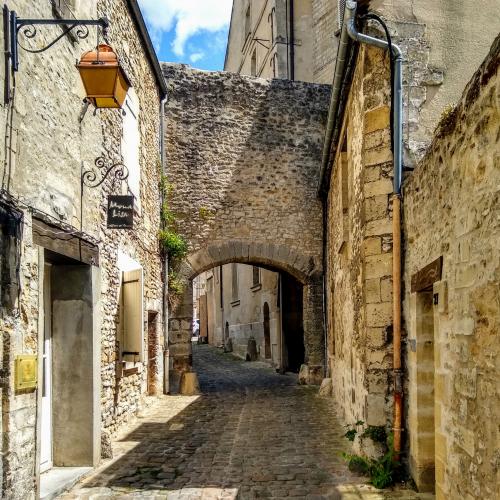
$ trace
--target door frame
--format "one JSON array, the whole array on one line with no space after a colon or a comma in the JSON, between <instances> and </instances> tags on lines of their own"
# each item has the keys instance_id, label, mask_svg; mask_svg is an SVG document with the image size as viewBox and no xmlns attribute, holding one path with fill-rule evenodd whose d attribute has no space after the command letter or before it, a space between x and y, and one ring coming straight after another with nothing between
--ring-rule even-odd
<instances>
[{"instance_id":1,"label":"door frame","mask_svg":"<svg viewBox=\"0 0 500 500\"><path fill-rule=\"evenodd\" d=\"M101 296L100 268L96 266L90 266L92 289L92 306L93 310L92 321L92 343L93 347L92 358L93 389L92 393L92 462L91 466L95 467L99 464L101 456L101 410L100 406L101 384L101 317L99 304ZM43 355L43 347L45 320L43 302L43 290L45 261L45 248L38 244L38 343L37 347L38 359L41 360ZM36 401L37 409L35 445L36 445L34 478L36 497L40 497L40 489L41 441L41 415L42 393L39 385L36 394ZM43 380L43 364L37 362L38 381Z\"/></svg>"},{"instance_id":2,"label":"door frame","mask_svg":"<svg viewBox=\"0 0 500 500\"><path fill-rule=\"evenodd\" d=\"M46 292L51 295L51 285L50 276L52 264L44 262L43 268L44 274L42 298L43 310L43 335L40 352L40 361L42 376L40 380L41 386L38 391L41 393L40 414L40 465L39 469L41 473L45 472L53 467L53 453L52 446L53 442L52 411L52 343L51 305L50 296L47 301ZM42 424L44 416L43 409L43 389L46 384L45 378L46 373L44 361L45 356L48 358L48 363L49 375L48 379L49 395L49 403L50 407L49 411L50 429L50 460L45 464L42 460L41 451L42 453L43 431L44 429ZM45 344L47 340L46 333L47 325L50 330L49 347L45 355Z\"/></svg>"}]
</instances>

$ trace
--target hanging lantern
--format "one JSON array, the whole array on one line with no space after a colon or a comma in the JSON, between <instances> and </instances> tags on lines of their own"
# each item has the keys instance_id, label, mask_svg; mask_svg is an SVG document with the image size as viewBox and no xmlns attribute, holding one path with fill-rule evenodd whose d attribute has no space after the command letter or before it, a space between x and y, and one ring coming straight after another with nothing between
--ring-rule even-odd
<instances>
[{"instance_id":1,"label":"hanging lantern","mask_svg":"<svg viewBox=\"0 0 500 500\"><path fill-rule=\"evenodd\" d=\"M129 80L119 63L117 55L109 45L102 44L97 47L97 50L89 51L83 54L77 66L87 94L87 98L98 108L121 108L126 96L127 92L131 85Z\"/></svg>"}]
</instances>

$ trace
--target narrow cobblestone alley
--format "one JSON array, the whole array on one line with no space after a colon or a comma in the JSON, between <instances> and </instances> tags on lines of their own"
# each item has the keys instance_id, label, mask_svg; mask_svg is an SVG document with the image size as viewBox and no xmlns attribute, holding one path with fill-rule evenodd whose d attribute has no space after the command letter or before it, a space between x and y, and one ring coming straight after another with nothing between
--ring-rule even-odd
<instances>
[{"instance_id":1,"label":"narrow cobblestone alley","mask_svg":"<svg viewBox=\"0 0 500 500\"><path fill-rule=\"evenodd\" d=\"M425 498L410 492L396 491L387 493L376 490L348 471L341 457L344 446L343 429L336 421L333 400L318 397L316 388L297 385L296 375L279 375L262 363L247 363L212 347L202 345L194 348L194 366L200 377L202 396L169 396L152 405L120 435L113 445L115 458L105 463L89 477L59 498L66 499L138 498L198 499L235 498L340 498L344 499Z\"/></svg>"}]
</instances>

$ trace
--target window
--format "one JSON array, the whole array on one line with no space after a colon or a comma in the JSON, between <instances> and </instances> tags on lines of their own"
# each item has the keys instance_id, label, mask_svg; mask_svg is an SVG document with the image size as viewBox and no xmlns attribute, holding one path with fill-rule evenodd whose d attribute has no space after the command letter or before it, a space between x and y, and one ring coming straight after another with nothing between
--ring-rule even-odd
<instances>
[{"instance_id":1,"label":"window","mask_svg":"<svg viewBox=\"0 0 500 500\"><path fill-rule=\"evenodd\" d=\"M118 253L117 266L121 273L121 284L119 302L119 330L118 335L121 359L123 362L136 362L143 361L144 357L144 310L143 299L144 295L143 284L143 270L140 264L120 250Z\"/></svg>"},{"instance_id":2,"label":"window","mask_svg":"<svg viewBox=\"0 0 500 500\"><path fill-rule=\"evenodd\" d=\"M247 36L251 33L251 6L249 2L245 15L245 27L244 38L246 41Z\"/></svg>"},{"instance_id":3,"label":"window","mask_svg":"<svg viewBox=\"0 0 500 500\"><path fill-rule=\"evenodd\" d=\"M258 49L254 48L251 58L251 76L257 76L257 50Z\"/></svg>"},{"instance_id":4,"label":"window","mask_svg":"<svg viewBox=\"0 0 500 500\"><path fill-rule=\"evenodd\" d=\"M236 264L232 264L232 297L233 301L239 300L238 299L238 265Z\"/></svg>"},{"instance_id":5,"label":"window","mask_svg":"<svg viewBox=\"0 0 500 500\"><path fill-rule=\"evenodd\" d=\"M252 282L252 286L255 286L260 284L260 269L258 266L254 266L252 267L253 277Z\"/></svg>"},{"instance_id":6,"label":"window","mask_svg":"<svg viewBox=\"0 0 500 500\"><path fill-rule=\"evenodd\" d=\"M268 22L270 23L271 39L271 44L274 45L275 37L275 28L274 30L275 22L275 7L272 7L271 11L268 17Z\"/></svg>"},{"instance_id":7,"label":"window","mask_svg":"<svg viewBox=\"0 0 500 500\"><path fill-rule=\"evenodd\" d=\"M121 145L121 151L124 165L127 167L129 174L127 180L129 192L134 195L137 208L140 209L140 164L139 160L140 138L138 117L139 111L138 99L132 88L127 94L122 110L123 120L123 127Z\"/></svg>"}]
</instances>

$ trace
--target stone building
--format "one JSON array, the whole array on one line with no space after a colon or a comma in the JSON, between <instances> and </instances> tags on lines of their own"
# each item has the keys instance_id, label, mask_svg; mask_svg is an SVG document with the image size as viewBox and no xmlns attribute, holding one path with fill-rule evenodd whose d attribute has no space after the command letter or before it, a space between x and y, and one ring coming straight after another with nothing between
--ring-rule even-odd
<instances>
[{"instance_id":1,"label":"stone building","mask_svg":"<svg viewBox=\"0 0 500 500\"><path fill-rule=\"evenodd\" d=\"M457 101L462 88L485 56L498 28L488 13L496 11L496 0L486 0L478 13L474 3L461 0L450 10L447 0L426 0L415 3L410 0L401 0L396 4L382 0L359 0L360 12L369 10L381 16L388 22L392 36L405 48L404 57L409 62L405 66L405 163L411 167L421 158L428 145L443 109ZM224 70L267 78L280 78L329 84L333 81L343 13L342 6L346 3L332 0L234 0Z\"/></svg>"},{"instance_id":2,"label":"stone building","mask_svg":"<svg viewBox=\"0 0 500 500\"><path fill-rule=\"evenodd\" d=\"M95 109L84 101L85 91L74 62L86 51L95 49L97 28L90 25L88 38L80 39L75 29L43 53L30 53L20 48L19 71L14 74L1 65L3 87L11 92L3 96L0 118L6 139L0 146L2 157L0 203L1 336L2 468L1 498L26 499L48 495L47 486L50 479L70 466L79 474L98 463L112 433L139 409L145 396L161 391L162 351L162 265L157 236L160 225L160 102L165 94L165 84L136 1L119 0L30 2L25 0L11 0L7 6L21 18L49 19L96 19L105 15L109 20L106 40L114 48L131 84L122 109ZM133 194L134 229L110 229L107 224L108 195ZM19 33L19 44L29 48L41 48L62 33L62 26L37 26L37 36L30 39ZM119 182L116 166L98 187L81 182L85 171L95 172L94 185L104 177L105 169L120 162L128 171L127 181Z\"/></svg>"},{"instance_id":3,"label":"stone building","mask_svg":"<svg viewBox=\"0 0 500 500\"><path fill-rule=\"evenodd\" d=\"M435 487L438 498L494 498L499 495L498 467L500 458L498 421L500 416L499 379L499 346L497 337L500 330L500 224L499 220L500 152L500 36L497 37L488 55L466 87L456 107L443 116L428 151L404 186L403 222L405 230L404 280L405 284L404 306L407 334L408 434L411 472L418 486L423 489Z\"/></svg>"},{"instance_id":4,"label":"stone building","mask_svg":"<svg viewBox=\"0 0 500 500\"><path fill-rule=\"evenodd\" d=\"M409 468L420 491L436 490L438 498L494 498L497 433L486 420L498 412L498 401L490 390L498 374L481 347L490 343L490 325L495 329L498 305L498 249L493 249L498 227L489 214L498 213L494 164L498 130L498 40L480 70L473 76L473 69L485 57L498 29L488 18L495 6L489 5L468 25L470 17L447 11L441 2L422 2L413 10L402 1L395 6L380 2L359 2L357 15L365 13L366 6L386 19L392 42L400 46L403 55L402 142L405 183L401 194L394 176L397 119L390 119L397 100L392 101L390 57L379 47L352 41L347 25L384 41L385 35L377 23L344 23L342 60L337 61L319 186L326 215L326 252L327 364L334 398L347 425L363 420L366 424L394 429L395 447L408 452ZM460 99L461 88L473 77L464 96L451 115L444 104ZM347 2L344 17L352 15L356 2ZM444 25L449 26L449 41L440 37ZM402 252L404 274L397 280ZM422 160L422 154L429 143L430 149ZM442 119L435 136L431 132ZM459 55L467 52L467 63Z\"/></svg>"},{"instance_id":5,"label":"stone building","mask_svg":"<svg viewBox=\"0 0 500 500\"><path fill-rule=\"evenodd\" d=\"M311 0L234 0L233 5L224 67L225 71L266 78L283 78L291 80L311 81L312 71L312 4Z\"/></svg>"},{"instance_id":6,"label":"stone building","mask_svg":"<svg viewBox=\"0 0 500 500\"><path fill-rule=\"evenodd\" d=\"M206 310L206 318L200 317L200 328L203 333L203 324L207 323L207 340L209 344L224 347L243 359L252 358L252 354L249 350L249 341L255 340L257 359L268 362L277 369L284 371L293 371L298 372L304 360L303 327L301 313L302 288L288 273L277 273L261 267L233 263L224 265L202 274L206 277L206 293L202 300L207 304L199 310Z\"/></svg>"}]
</instances>

